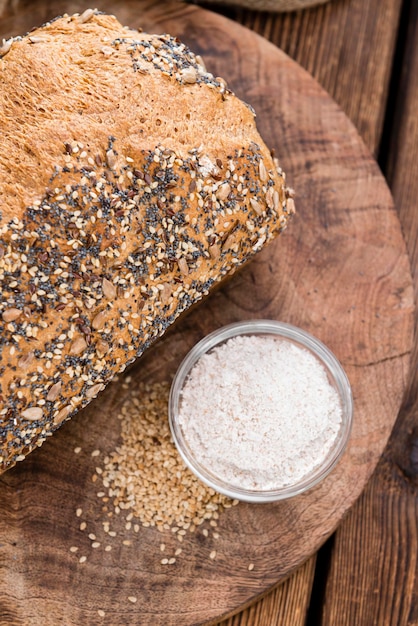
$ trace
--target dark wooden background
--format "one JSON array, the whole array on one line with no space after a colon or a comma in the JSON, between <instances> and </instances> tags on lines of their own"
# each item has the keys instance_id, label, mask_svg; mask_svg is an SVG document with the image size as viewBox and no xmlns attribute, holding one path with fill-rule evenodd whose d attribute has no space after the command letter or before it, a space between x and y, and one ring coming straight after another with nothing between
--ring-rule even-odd
<instances>
[{"instance_id":1,"label":"dark wooden background","mask_svg":"<svg viewBox=\"0 0 418 626\"><path fill-rule=\"evenodd\" d=\"M332 96L351 119L378 162L391 188L402 225L411 263L416 295L418 283L418 50L418 0L333 0L315 8L284 14L260 13L247 10L210 5L211 9L220 12L262 35L281 48L310 72ZM393 434L377 469L360 499L325 546L289 579L256 604L225 622L221 626L418 626L418 397L418 350L415 346L408 389ZM19 0L0 0L0 18L17 10Z\"/></svg>"}]
</instances>

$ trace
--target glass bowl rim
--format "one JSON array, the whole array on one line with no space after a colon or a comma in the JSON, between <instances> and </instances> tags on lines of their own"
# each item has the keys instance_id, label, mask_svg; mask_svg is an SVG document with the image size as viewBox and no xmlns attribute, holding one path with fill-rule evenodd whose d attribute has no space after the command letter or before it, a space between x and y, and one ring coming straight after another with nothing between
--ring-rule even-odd
<instances>
[{"instance_id":1,"label":"glass bowl rim","mask_svg":"<svg viewBox=\"0 0 418 626\"><path fill-rule=\"evenodd\" d=\"M351 386L346 373L340 362L331 350L320 340L307 331L288 323L266 319L257 319L237 322L220 327L204 337L191 348L182 361L176 372L171 385L168 408L169 424L174 443L184 463L202 482L216 491L230 498L253 503L271 502L296 496L315 486L327 476L339 461L346 448L352 430L353 412L353 398ZM251 490L226 483L213 472L195 459L185 444L181 429L177 421L178 408L182 389L188 375L201 356L234 336L269 335L283 338L307 349L319 359L332 379L339 396L342 410L342 421L340 430L330 452L324 461L311 472L295 483L281 488L265 490Z\"/></svg>"}]
</instances>

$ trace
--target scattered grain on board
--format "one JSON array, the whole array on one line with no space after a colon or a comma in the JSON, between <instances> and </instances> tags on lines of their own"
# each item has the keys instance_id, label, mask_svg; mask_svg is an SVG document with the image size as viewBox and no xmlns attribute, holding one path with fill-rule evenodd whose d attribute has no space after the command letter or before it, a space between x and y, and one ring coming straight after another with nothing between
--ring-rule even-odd
<instances>
[{"instance_id":1,"label":"scattered grain on board","mask_svg":"<svg viewBox=\"0 0 418 626\"><path fill-rule=\"evenodd\" d=\"M159 561L161 565L174 565L184 549L173 547L171 537L182 543L188 533L200 532L201 536L208 538L208 557L215 560L217 552L211 549L210 540L219 538L219 532L209 533L208 528L217 526L217 521L224 510L238 504L238 500L232 500L208 487L196 478L184 464L172 440L168 420L168 401L170 386L168 382L133 387L129 375L124 382L123 388L129 392L120 408L118 416L121 430L118 446L107 455L96 449L91 453L92 457L100 457L100 466L96 467L91 481L100 486L95 496L101 505L101 520L93 526L94 532L89 532L90 546L97 553L99 548L109 553L113 548L138 546L138 540L133 533L138 533L141 528L154 528L164 534L166 542L156 541L156 553L169 553ZM87 528L87 521L82 521L79 526L81 532ZM83 514L83 509L79 506L76 511L77 518ZM79 561L83 563L88 559L84 555ZM134 602L132 595L129 602ZM92 522L88 521L90 530Z\"/></svg>"},{"instance_id":2,"label":"scattered grain on board","mask_svg":"<svg viewBox=\"0 0 418 626\"><path fill-rule=\"evenodd\" d=\"M172 440L168 420L168 401L170 386L168 382L133 387L120 410L121 426L121 444L104 458L100 478L115 511L127 511L143 524L163 530L168 525L175 534L184 535L186 530L192 531L204 522L216 521L226 504L232 504L229 499L203 484L185 466ZM131 382L128 376L126 384Z\"/></svg>"}]
</instances>

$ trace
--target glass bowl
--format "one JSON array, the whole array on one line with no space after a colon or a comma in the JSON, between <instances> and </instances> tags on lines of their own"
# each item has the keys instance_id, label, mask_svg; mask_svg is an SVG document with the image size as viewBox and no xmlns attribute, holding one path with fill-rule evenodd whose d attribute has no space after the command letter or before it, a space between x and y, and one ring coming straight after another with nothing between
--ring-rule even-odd
<instances>
[{"instance_id":1,"label":"glass bowl","mask_svg":"<svg viewBox=\"0 0 418 626\"><path fill-rule=\"evenodd\" d=\"M351 431L353 411L353 401L350 383L341 365L335 356L323 343L307 332L289 324L271 320L250 320L229 325L221 328L206 336L194 346L186 356L177 371L171 387L169 402L169 422L174 442L184 462L197 477L214 490L231 498L254 503L270 502L292 497L302 493L316 485L329 474L341 457L347 444ZM183 390L193 368L202 356L212 351L218 346L237 336L260 336L278 339L282 342L288 342L310 353L322 366L325 371L328 382L338 395L339 403L338 414L334 419L339 422L338 429L330 441L326 441L328 449L323 457L314 468L310 468L308 473L287 484L267 488L243 486L238 479L226 480L217 471L216 462L210 463L202 461L181 425L179 417L181 412ZM241 444L237 441L231 441L231 458L239 458L234 456L234 447Z\"/></svg>"}]
</instances>

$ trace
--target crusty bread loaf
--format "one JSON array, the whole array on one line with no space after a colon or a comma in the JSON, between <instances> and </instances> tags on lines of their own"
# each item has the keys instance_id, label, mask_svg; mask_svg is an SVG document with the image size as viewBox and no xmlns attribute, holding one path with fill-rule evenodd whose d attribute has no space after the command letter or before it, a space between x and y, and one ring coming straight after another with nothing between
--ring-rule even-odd
<instances>
[{"instance_id":1,"label":"crusty bread loaf","mask_svg":"<svg viewBox=\"0 0 418 626\"><path fill-rule=\"evenodd\" d=\"M294 208L283 175L258 134L252 110L232 94L223 80L207 73L202 61L174 37L143 34L122 27L114 17L88 10L81 15L62 16L25 36L4 42L0 50L0 351L0 472L15 464L102 390L108 381L141 354L184 310L208 293L212 285L231 273L284 228Z\"/></svg>"}]
</instances>

